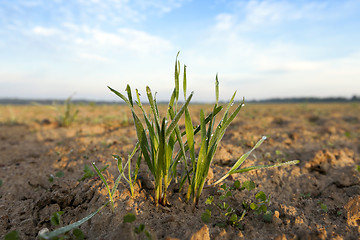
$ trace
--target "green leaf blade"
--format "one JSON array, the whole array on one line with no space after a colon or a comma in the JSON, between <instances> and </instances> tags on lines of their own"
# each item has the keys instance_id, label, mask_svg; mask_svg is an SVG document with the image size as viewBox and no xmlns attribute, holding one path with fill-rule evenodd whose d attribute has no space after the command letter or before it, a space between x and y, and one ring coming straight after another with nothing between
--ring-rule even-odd
<instances>
[{"instance_id":1,"label":"green leaf blade","mask_svg":"<svg viewBox=\"0 0 360 240\"><path fill-rule=\"evenodd\" d=\"M132 213L127 213L127 214L123 216L123 222L126 223L130 223L135 221L136 220L136 216Z\"/></svg>"}]
</instances>

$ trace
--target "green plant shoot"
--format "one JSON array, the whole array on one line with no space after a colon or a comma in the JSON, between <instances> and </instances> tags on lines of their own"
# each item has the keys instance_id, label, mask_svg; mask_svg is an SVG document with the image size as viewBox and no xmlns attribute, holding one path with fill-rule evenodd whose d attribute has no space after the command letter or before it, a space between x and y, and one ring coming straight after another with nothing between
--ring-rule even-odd
<instances>
[{"instance_id":1,"label":"green plant shoot","mask_svg":"<svg viewBox=\"0 0 360 240\"><path fill-rule=\"evenodd\" d=\"M175 160L174 153L176 142L179 144L182 158L186 160L185 150L181 138L180 129L178 125L178 122L190 103L193 93L191 93L181 108L178 111L179 83L179 71L180 65L176 57L175 68L175 87L168 105L168 110L166 116L162 117L160 116L156 100L152 93L150 87L146 86L146 91L151 110L150 116L147 114L140 100L140 96L138 91L136 88L136 93L137 101L134 101L140 109L143 115L144 121L141 121L139 116L135 112L134 104L131 89L129 85L127 85L126 89L128 97L113 89L108 87L111 91L124 100L131 110L141 151L145 161L150 171L154 177L155 183L155 204L162 203L160 204L167 205L167 189L170 183L175 176L174 174L178 161Z\"/></svg>"},{"instance_id":2,"label":"green plant shoot","mask_svg":"<svg viewBox=\"0 0 360 240\"><path fill-rule=\"evenodd\" d=\"M114 186L112 190L110 190L110 188L105 178L102 173L102 171L97 168L94 161L93 163L92 163L92 164L96 172L105 185L106 188L108 192L109 197L109 201L111 204L112 211L114 212L114 205L113 196L116 190L121 179L122 175L120 174L115 181Z\"/></svg>"},{"instance_id":3,"label":"green plant shoot","mask_svg":"<svg viewBox=\"0 0 360 240\"><path fill-rule=\"evenodd\" d=\"M281 163L279 163L272 165L265 165L253 166L240 169L239 170L240 167L253 151L257 148L267 139L264 135L255 145L251 150L241 156L230 170L224 176L214 183L214 185L217 185L229 176L236 173L241 173L250 171L258 169L277 167L288 165L292 165L297 164L301 161L297 160L294 160Z\"/></svg>"},{"instance_id":4,"label":"green plant shoot","mask_svg":"<svg viewBox=\"0 0 360 240\"><path fill-rule=\"evenodd\" d=\"M67 98L64 103L64 114L59 116L59 121L58 121L60 126L67 127L71 125L76 119L78 115L79 111L78 109L73 109L74 106L71 102L71 96Z\"/></svg>"},{"instance_id":5,"label":"green plant shoot","mask_svg":"<svg viewBox=\"0 0 360 240\"><path fill-rule=\"evenodd\" d=\"M137 160L136 165L134 172L131 171L131 160L135 154L138 150L140 145L138 141L132 152L129 156L128 154L128 159L126 163L124 165L122 158L118 155L113 155L113 158L118 161L117 162L118 170L120 174L125 180L129 185L130 189L131 195L134 196L134 183L136 182L139 169L141 160L141 151L140 153ZM126 178L125 174L125 169L128 168L128 173Z\"/></svg>"}]
</instances>

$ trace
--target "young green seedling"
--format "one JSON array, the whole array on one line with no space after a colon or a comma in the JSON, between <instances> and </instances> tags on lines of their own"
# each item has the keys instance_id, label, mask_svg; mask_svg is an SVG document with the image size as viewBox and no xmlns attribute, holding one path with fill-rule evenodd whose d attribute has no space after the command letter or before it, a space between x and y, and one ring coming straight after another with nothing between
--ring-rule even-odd
<instances>
[{"instance_id":1,"label":"young green seedling","mask_svg":"<svg viewBox=\"0 0 360 240\"><path fill-rule=\"evenodd\" d=\"M71 125L76 119L80 110L76 109L73 110L74 105L71 102L71 96L67 98L64 103L64 111L63 115L60 115L58 121L60 126L67 127Z\"/></svg>"},{"instance_id":2,"label":"young green seedling","mask_svg":"<svg viewBox=\"0 0 360 240\"><path fill-rule=\"evenodd\" d=\"M224 113L222 118L216 127L214 129L216 115L222 108L218 107L219 93L219 85L218 76L216 76L215 87L216 103L215 103L211 117L207 124L203 110L200 111L200 129L201 137L199 154L196 160L194 150L195 148L194 133L190 115L188 111L185 112L185 120L187 141L187 145L190 150L190 156L192 163L192 170L193 174L189 184L187 196L187 202L192 195L193 201L196 205L197 204L201 194L212 161L219 143L224 135L227 128L237 115L243 105L242 101L230 115L229 111L234 102L236 91L233 95Z\"/></svg>"},{"instance_id":3,"label":"young green seedling","mask_svg":"<svg viewBox=\"0 0 360 240\"><path fill-rule=\"evenodd\" d=\"M151 240L152 238L151 234L146 230L145 224L141 224L139 225L134 227L134 232L138 235L142 233L145 235L146 239ZM128 214L124 215L123 220L124 223L131 223L135 221L136 220L136 216L132 213L126 213Z\"/></svg>"},{"instance_id":4,"label":"young green seedling","mask_svg":"<svg viewBox=\"0 0 360 240\"><path fill-rule=\"evenodd\" d=\"M222 194L218 198L219 201L216 205L214 201L214 196L209 196L205 202L206 205L212 205L216 207L223 217L222 217L221 221L216 224L221 227L225 227L226 225L230 225L237 228L241 229L244 227L241 223L247 213L253 210L255 214L263 214L263 219L269 223L272 219L272 212L267 209L267 208L270 203L270 196L267 197L264 192L260 191L255 196L255 201L244 200L242 204L243 209L241 210L234 208L230 205L229 198L234 197L234 191L241 191L247 189L249 192L255 189L255 183L252 181L246 181L241 185L237 179L232 187L228 187L225 183L221 185L218 191ZM211 209L207 209L201 216L202 220L206 223L210 222L211 214Z\"/></svg>"},{"instance_id":5,"label":"young green seedling","mask_svg":"<svg viewBox=\"0 0 360 240\"><path fill-rule=\"evenodd\" d=\"M5 235L4 240L19 240L20 238L18 232L15 230L9 232Z\"/></svg>"},{"instance_id":6,"label":"young green seedling","mask_svg":"<svg viewBox=\"0 0 360 240\"><path fill-rule=\"evenodd\" d=\"M54 213L53 213L50 219L50 221L53 226L57 226L61 224L61 215L65 214L64 213L63 211L59 211Z\"/></svg>"},{"instance_id":7,"label":"young green seedling","mask_svg":"<svg viewBox=\"0 0 360 240\"><path fill-rule=\"evenodd\" d=\"M156 205L160 203L166 206L167 202L167 188L174 177L176 177L174 173L178 162L174 157L175 145L177 141L178 145L184 159L186 158L184 147L181 138L180 129L178 125L178 122L189 104L194 93L191 93L183 105L178 111L177 106L178 106L179 84L179 78L177 71L179 64L176 58L175 69L175 87L168 105L168 110L166 116L162 117L160 116L156 99L153 95L150 88L146 87L147 96L151 109L151 115L147 114L140 100L140 96L138 91L136 88L136 95L137 99L136 104L140 109L144 118L144 122L141 121L139 116L136 114L130 86L128 84L126 89L128 97L109 87L108 88L127 103L131 110L134 121L141 152L147 165L155 180L155 201Z\"/></svg>"},{"instance_id":8,"label":"young green seedling","mask_svg":"<svg viewBox=\"0 0 360 240\"><path fill-rule=\"evenodd\" d=\"M323 212L327 213L328 212L328 208L326 204L319 202L320 207Z\"/></svg>"},{"instance_id":9,"label":"young green seedling","mask_svg":"<svg viewBox=\"0 0 360 240\"><path fill-rule=\"evenodd\" d=\"M128 155L128 159L126 163L124 165L122 158L118 155L113 155L113 158L118 161L117 162L118 169L120 174L125 180L129 185L130 189L131 195L134 196L134 183L136 182L139 169L140 165L141 157L141 151L140 153L137 160L136 165L134 172L131 171L131 160L139 148L140 145L139 142L138 142L130 155ZM126 178L125 174L125 170L127 166L128 170L128 175Z\"/></svg>"},{"instance_id":10,"label":"young green seedling","mask_svg":"<svg viewBox=\"0 0 360 240\"><path fill-rule=\"evenodd\" d=\"M63 171L59 171L55 173L55 176L52 174L51 173L48 179L49 182L53 182L56 178L60 178L64 176L64 172Z\"/></svg>"},{"instance_id":11,"label":"young green seedling","mask_svg":"<svg viewBox=\"0 0 360 240\"><path fill-rule=\"evenodd\" d=\"M237 182L234 183L234 187L227 187L226 184L223 184L218 191L218 192L222 193L220 197L219 198L220 202L216 204L214 202L214 196L212 196L208 197L205 203L207 205L214 205L222 215L221 221L216 224L217 226L224 227L227 225L230 225L237 228L242 229L243 227L241 223L247 211L245 209L243 212L240 216L237 214L237 210L230 206L231 205L227 202L228 198L233 196L233 195L232 191L239 188L241 186L236 186L240 184L241 183L237 181ZM210 209L206 209L204 213L203 213L201 217L204 222L206 223L210 222L211 215L211 211Z\"/></svg>"},{"instance_id":12,"label":"young green seedling","mask_svg":"<svg viewBox=\"0 0 360 240\"><path fill-rule=\"evenodd\" d=\"M110 203L108 202L99 208L94 212L80 220L71 224L57 229L51 232L47 231L41 231L39 234L40 239L46 239L44 240L53 239L59 236L77 228L82 224L89 220L90 219L103 209L105 207Z\"/></svg>"},{"instance_id":13,"label":"young green seedling","mask_svg":"<svg viewBox=\"0 0 360 240\"><path fill-rule=\"evenodd\" d=\"M109 197L109 201L111 204L112 211L114 212L114 205L113 196L115 192L117 189L119 183L121 179L122 175L120 174L115 181L114 185L112 190L110 190L110 188L105 178L100 170L96 167L95 162L92 163L92 164L96 172L105 185L106 188L108 192Z\"/></svg>"}]
</instances>

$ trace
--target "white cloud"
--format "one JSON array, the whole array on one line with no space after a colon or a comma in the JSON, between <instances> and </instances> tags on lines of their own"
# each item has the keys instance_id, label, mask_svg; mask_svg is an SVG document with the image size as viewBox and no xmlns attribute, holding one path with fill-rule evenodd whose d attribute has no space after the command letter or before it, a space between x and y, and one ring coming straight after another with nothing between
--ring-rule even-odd
<instances>
[{"instance_id":1,"label":"white cloud","mask_svg":"<svg viewBox=\"0 0 360 240\"><path fill-rule=\"evenodd\" d=\"M82 30L74 34L74 43L79 47L86 48L92 51L97 51L97 50L105 52L110 51L111 54L117 51L128 51L137 53L141 54L145 54L153 52L160 52L167 51L172 49L172 44L167 40L157 36L141 31L135 29L125 28L121 28L114 32L107 32L100 29L91 29L87 27L83 27Z\"/></svg>"},{"instance_id":2,"label":"white cloud","mask_svg":"<svg viewBox=\"0 0 360 240\"><path fill-rule=\"evenodd\" d=\"M60 31L56 29L52 28L47 28L39 26L37 26L33 28L32 31L34 33L37 35L45 36L46 37L55 35L59 34Z\"/></svg>"},{"instance_id":3,"label":"white cloud","mask_svg":"<svg viewBox=\"0 0 360 240\"><path fill-rule=\"evenodd\" d=\"M88 60L92 60L100 62L108 62L111 60L107 58L102 56L90 53L81 53L79 54L80 58L82 58Z\"/></svg>"},{"instance_id":4,"label":"white cloud","mask_svg":"<svg viewBox=\"0 0 360 240\"><path fill-rule=\"evenodd\" d=\"M154 36L145 32L127 28L123 28L118 31L123 38L124 38L126 42L126 46L127 46L131 49L136 51L148 53L154 50L156 51L169 50L173 47L172 46L170 42L160 37Z\"/></svg>"},{"instance_id":5,"label":"white cloud","mask_svg":"<svg viewBox=\"0 0 360 240\"><path fill-rule=\"evenodd\" d=\"M234 22L234 15L232 14L223 13L216 16L216 24L215 28L219 30L229 30L232 26L233 28Z\"/></svg>"},{"instance_id":6,"label":"white cloud","mask_svg":"<svg viewBox=\"0 0 360 240\"><path fill-rule=\"evenodd\" d=\"M237 26L232 30L241 31L256 31L260 28L263 28L278 24L288 23L288 21L294 21L307 19L308 20L319 20L330 16L323 16L323 11L329 5L325 2L308 2L304 4L300 4L295 1L286 1L254 0L242 2L236 2L233 13L219 14L217 20L220 25L225 21L228 25ZM223 14L226 18L222 18Z\"/></svg>"}]
</instances>

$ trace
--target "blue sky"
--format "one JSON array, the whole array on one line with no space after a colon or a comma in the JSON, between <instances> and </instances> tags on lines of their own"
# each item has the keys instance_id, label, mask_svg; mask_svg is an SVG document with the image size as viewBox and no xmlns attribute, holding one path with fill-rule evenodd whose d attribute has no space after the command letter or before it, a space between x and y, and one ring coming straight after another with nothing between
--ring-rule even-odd
<instances>
[{"instance_id":1,"label":"blue sky","mask_svg":"<svg viewBox=\"0 0 360 240\"><path fill-rule=\"evenodd\" d=\"M360 94L360 0L311 1L301 0L247 0L235 1L213 0L147 0L0 0L0 98L50 98L63 99L75 93L74 98L96 100L113 100L117 98L105 87L108 85L122 92L128 84L144 93L146 84L155 92L160 100L166 100L172 92L175 55L180 50L180 64L187 64L188 90L195 90L194 101L214 101L214 76L219 73L220 89L220 98L227 101L236 89L240 100L243 96L248 100L278 97L336 96L349 97Z\"/></svg>"}]
</instances>

